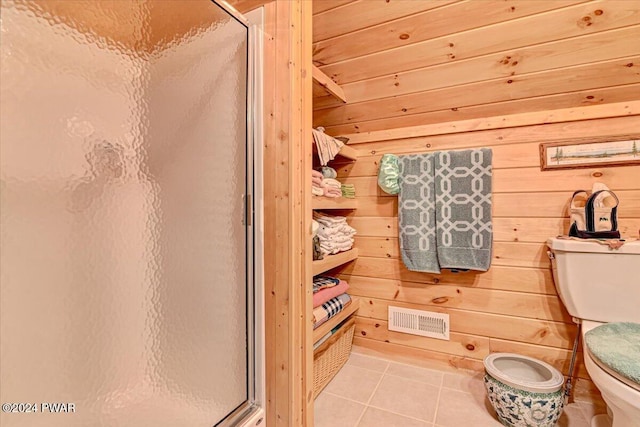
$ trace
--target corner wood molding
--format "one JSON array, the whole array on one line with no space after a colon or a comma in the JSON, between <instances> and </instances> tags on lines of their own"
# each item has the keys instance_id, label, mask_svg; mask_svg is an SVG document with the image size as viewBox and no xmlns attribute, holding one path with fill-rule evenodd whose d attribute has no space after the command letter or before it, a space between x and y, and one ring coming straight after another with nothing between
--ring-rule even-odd
<instances>
[{"instance_id":1,"label":"corner wood molding","mask_svg":"<svg viewBox=\"0 0 640 427\"><path fill-rule=\"evenodd\" d=\"M342 135L349 138L349 145L355 144L420 137L506 128L535 125L627 116L640 115L640 100L627 102L604 104L599 105L533 112L449 122L400 128Z\"/></svg>"},{"instance_id":2,"label":"corner wood molding","mask_svg":"<svg viewBox=\"0 0 640 427\"><path fill-rule=\"evenodd\" d=\"M317 67L314 65L312 65L312 76L315 81L334 97L345 103L347 102L345 94L343 89L328 76Z\"/></svg>"}]
</instances>

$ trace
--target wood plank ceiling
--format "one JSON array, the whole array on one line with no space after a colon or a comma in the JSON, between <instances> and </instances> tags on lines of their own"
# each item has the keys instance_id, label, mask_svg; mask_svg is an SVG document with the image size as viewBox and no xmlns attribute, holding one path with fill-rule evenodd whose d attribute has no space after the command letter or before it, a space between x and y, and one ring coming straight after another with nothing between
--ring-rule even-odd
<instances>
[{"instance_id":1,"label":"wood plank ceiling","mask_svg":"<svg viewBox=\"0 0 640 427\"><path fill-rule=\"evenodd\" d=\"M526 112L619 102L640 99L640 0L556 0L550 1L528 0L314 0L313 60L315 65L343 88L347 101L346 105L320 91L314 91L314 126L324 126L329 134L336 135Z\"/></svg>"}]
</instances>

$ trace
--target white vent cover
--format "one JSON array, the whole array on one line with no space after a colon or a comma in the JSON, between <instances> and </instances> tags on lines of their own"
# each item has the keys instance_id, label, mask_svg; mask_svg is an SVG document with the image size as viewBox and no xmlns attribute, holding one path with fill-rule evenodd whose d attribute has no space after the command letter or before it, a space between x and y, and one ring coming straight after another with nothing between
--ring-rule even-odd
<instances>
[{"instance_id":1,"label":"white vent cover","mask_svg":"<svg viewBox=\"0 0 640 427\"><path fill-rule=\"evenodd\" d=\"M447 314L388 306L388 330L395 331L418 335L440 339L449 340L449 315Z\"/></svg>"}]
</instances>

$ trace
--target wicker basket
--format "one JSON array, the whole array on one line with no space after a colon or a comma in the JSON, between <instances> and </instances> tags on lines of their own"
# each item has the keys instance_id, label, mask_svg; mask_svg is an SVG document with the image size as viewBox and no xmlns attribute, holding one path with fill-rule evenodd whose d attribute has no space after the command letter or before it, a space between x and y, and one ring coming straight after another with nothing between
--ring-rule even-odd
<instances>
[{"instance_id":1,"label":"wicker basket","mask_svg":"<svg viewBox=\"0 0 640 427\"><path fill-rule=\"evenodd\" d=\"M350 355L355 327L355 319L353 316L345 322L341 328L319 347L314 353L314 397L316 397L346 362Z\"/></svg>"}]
</instances>

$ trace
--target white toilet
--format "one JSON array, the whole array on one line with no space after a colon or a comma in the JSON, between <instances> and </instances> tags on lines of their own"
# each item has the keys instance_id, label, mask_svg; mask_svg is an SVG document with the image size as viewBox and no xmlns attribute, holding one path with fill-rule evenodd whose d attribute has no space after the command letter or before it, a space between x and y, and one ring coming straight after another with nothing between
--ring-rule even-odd
<instances>
[{"instance_id":1,"label":"white toilet","mask_svg":"<svg viewBox=\"0 0 640 427\"><path fill-rule=\"evenodd\" d=\"M595 242L552 238L547 241L553 268L553 276L558 293L568 311L581 326L581 334L586 368L591 378L602 394L611 415L597 415L591 422L591 427L640 427L640 385L637 381L637 373L640 369L640 343L638 339L640 328L640 241L626 243L620 249L611 249L606 245ZM608 341L593 340L601 336L629 344L622 354L618 346L601 344ZM624 369L610 362L621 355L625 358Z\"/></svg>"}]
</instances>

